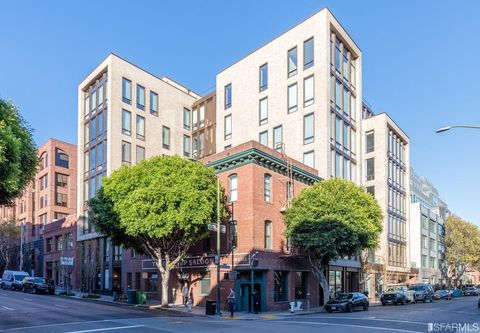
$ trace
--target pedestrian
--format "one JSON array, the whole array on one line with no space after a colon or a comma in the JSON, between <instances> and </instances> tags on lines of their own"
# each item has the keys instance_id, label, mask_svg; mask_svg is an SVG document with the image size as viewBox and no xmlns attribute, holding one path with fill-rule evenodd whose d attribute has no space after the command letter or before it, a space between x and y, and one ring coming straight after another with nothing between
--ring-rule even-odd
<instances>
[{"instance_id":1,"label":"pedestrian","mask_svg":"<svg viewBox=\"0 0 480 333\"><path fill-rule=\"evenodd\" d=\"M183 302L184 306L186 306L189 298L189 289L186 283L185 284L182 290Z\"/></svg>"},{"instance_id":2,"label":"pedestrian","mask_svg":"<svg viewBox=\"0 0 480 333\"><path fill-rule=\"evenodd\" d=\"M118 281L114 281L112 289L113 296L113 300L115 303L118 299L118 294L120 290L120 285L119 287Z\"/></svg>"},{"instance_id":3,"label":"pedestrian","mask_svg":"<svg viewBox=\"0 0 480 333\"><path fill-rule=\"evenodd\" d=\"M253 292L253 296L254 310L255 314L259 314L258 313L260 310L260 296L258 292L259 291L254 290Z\"/></svg>"},{"instance_id":4,"label":"pedestrian","mask_svg":"<svg viewBox=\"0 0 480 333\"><path fill-rule=\"evenodd\" d=\"M234 315L235 305L236 301L236 297L235 292L233 288L230 288L230 292L227 299L228 299L229 311L230 309L231 316L229 317L233 317Z\"/></svg>"}]
</instances>

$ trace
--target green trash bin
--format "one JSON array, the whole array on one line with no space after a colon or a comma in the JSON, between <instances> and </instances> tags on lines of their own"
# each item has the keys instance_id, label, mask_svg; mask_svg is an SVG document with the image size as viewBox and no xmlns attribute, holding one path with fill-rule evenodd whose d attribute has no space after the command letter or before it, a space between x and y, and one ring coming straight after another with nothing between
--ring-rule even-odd
<instances>
[{"instance_id":1,"label":"green trash bin","mask_svg":"<svg viewBox=\"0 0 480 333\"><path fill-rule=\"evenodd\" d=\"M146 304L147 296L146 297L146 292L141 291L137 291L136 294L137 305L138 304Z\"/></svg>"}]
</instances>

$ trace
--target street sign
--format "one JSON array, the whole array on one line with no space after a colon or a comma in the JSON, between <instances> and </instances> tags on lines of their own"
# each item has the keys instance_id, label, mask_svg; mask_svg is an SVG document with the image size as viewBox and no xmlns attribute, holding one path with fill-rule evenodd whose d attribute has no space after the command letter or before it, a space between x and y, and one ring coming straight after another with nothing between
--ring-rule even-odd
<instances>
[{"instance_id":1,"label":"street sign","mask_svg":"<svg viewBox=\"0 0 480 333\"><path fill-rule=\"evenodd\" d=\"M60 265L63 266L73 266L74 264L74 258L72 257L60 257Z\"/></svg>"},{"instance_id":2,"label":"street sign","mask_svg":"<svg viewBox=\"0 0 480 333\"><path fill-rule=\"evenodd\" d=\"M215 224L209 224L208 226L208 230L216 232L217 230L217 225ZM222 234L226 234L226 226L222 224L220 226L220 231Z\"/></svg>"}]
</instances>

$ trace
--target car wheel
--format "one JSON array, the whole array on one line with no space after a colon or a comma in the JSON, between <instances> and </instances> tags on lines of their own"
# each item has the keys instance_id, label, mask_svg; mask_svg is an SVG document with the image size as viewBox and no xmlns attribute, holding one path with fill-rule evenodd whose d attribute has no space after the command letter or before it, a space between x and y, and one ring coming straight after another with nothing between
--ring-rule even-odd
<instances>
[{"instance_id":1,"label":"car wheel","mask_svg":"<svg viewBox=\"0 0 480 333\"><path fill-rule=\"evenodd\" d=\"M32 291L33 294L37 294L37 290L35 286Z\"/></svg>"},{"instance_id":2,"label":"car wheel","mask_svg":"<svg viewBox=\"0 0 480 333\"><path fill-rule=\"evenodd\" d=\"M352 312L352 305L351 304L347 304L345 311L346 312Z\"/></svg>"},{"instance_id":3,"label":"car wheel","mask_svg":"<svg viewBox=\"0 0 480 333\"><path fill-rule=\"evenodd\" d=\"M422 300L423 303L426 303L426 296L424 296Z\"/></svg>"},{"instance_id":4,"label":"car wheel","mask_svg":"<svg viewBox=\"0 0 480 333\"><path fill-rule=\"evenodd\" d=\"M330 313L334 312L330 309L325 310L329 313Z\"/></svg>"},{"instance_id":5,"label":"car wheel","mask_svg":"<svg viewBox=\"0 0 480 333\"><path fill-rule=\"evenodd\" d=\"M403 299L401 303L401 305L405 305L406 303L405 299Z\"/></svg>"},{"instance_id":6,"label":"car wheel","mask_svg":"<svg viewBox=\"0 0 480 333\"><path fill-rule=\"evenodd\" d=\"M382 306L385 306L387 304L384 302L382 302Z\"/></svg>"},{"instance_id":7,"label":"car wheel","mask_svg":"<svg viewBox=\"0 0 480 333\"><path fill-rule=\"evenodd\" d=\"M395 300L393 304L395 305L398 305L398 302L396 301Z\"/></svg>"},{"instance_id":8,"label":"car wheel","mask_svg":"<svg viewBox=\"0 0 480 333\"><path fill-rule=\"evenodd\" d=\"M25 294L26 292L26 288L24 287L23 286L22 290Z\"/></svg>"},{"instance_id":9,"label":"car wheel","mask_svg":"<svg viewBox=\"0 0 480 333\"><path fill-rule=\"evenodd\" d=\"M364 311L368 311L369 307L368 303L367 305L366 303L363 308Z\"/></svg>"}]
</instances>

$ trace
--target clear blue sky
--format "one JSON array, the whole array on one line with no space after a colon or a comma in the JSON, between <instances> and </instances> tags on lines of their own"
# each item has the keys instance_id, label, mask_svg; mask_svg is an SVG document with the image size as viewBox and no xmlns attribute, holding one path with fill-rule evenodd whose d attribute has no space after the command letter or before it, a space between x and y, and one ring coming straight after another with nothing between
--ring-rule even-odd
<instances>
[{"instance_id":1,"label":"clear blue sky","mask_svg":"<svg viewBox=\"0 0 480 333\"><path fill-rule=\"evenodd\" d=\"M213 90L217 72L321 8L329 7L363 51L363 94L377 113L387 111L411 138L411 161L416 170L435 184L454 213L480 225L479 171L480 130L457 130L435 135L434 129L447 124L480 124L479 91L480 65L478 36L480 32L480 1L308 1L304 0L238 1L27 1L4 1L1 6L0 37L0 98L12 98L35 130L35 139L39 145L51 136L75 144L77 129L77 84L111 51L158 75L167 75L202 94Z\"/></svg>"}]
</instances>

